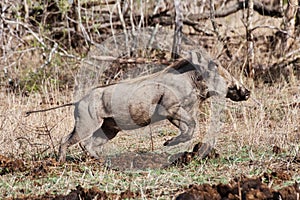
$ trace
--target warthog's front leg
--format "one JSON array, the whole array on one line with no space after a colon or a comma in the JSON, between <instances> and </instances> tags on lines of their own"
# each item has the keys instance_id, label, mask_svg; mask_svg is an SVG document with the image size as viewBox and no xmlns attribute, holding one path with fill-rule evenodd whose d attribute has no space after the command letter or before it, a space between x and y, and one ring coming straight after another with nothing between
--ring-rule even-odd
<instances>
[{"instance_id":1,"label":"warthog's front leg","mask_svg":"<svg viewBox=\"0 0 300 200\"><path fill-rule=\"evenodd\" d=\"M192 139L196 125L196 123L194 119L187 111L182 108L178 108L180 109L175 113L171 113L173 114L170 116L168 116L168 120L178 128L180 129L180 135L179 135L164 143L165 146L171 146L186 142Z\"/></svg>"},{"instance_id":2,"label":"warthog's front leg","mask_svg":"<svg viewBox=\"0 0 300 200\"><path fill-rule=\"evenodd\" d=\"M199 159L203 159L204 158L212 151L213 147L213 145L208 143L202 143L201 147L200 148L197 152L198 156Z\"/></svg>"}]
</instances>

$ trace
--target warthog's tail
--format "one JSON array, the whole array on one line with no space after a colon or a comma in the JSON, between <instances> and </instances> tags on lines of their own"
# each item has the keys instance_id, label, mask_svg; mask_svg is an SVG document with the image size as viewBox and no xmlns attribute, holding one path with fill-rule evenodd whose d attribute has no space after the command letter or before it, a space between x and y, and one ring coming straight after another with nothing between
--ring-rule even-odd
<instances>
[{"instance_id":1,"label":"warthog's tail","mask_svg":"<svg viewBox=\"0 0 300 200\"><path fill-rule=\"evenodd\" d=\"M33 113L44 112L48 111L53 110L64 107L71 106L75 105L75 103L68 103L66 104L65 104L58 106L46 109L36 110L31 111L27 111L25 114L26 117Z\"/></svg>"}]
</instances>

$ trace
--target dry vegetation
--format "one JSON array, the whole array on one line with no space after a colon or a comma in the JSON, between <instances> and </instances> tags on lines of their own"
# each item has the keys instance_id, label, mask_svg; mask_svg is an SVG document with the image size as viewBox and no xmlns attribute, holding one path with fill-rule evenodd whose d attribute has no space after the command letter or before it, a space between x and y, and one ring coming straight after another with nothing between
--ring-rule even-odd
<instances>
[{"instance_id":1,"label":"dry vegetation","mask_svg":"<svg viewBox=\"0 0 300 200\"><path fill-rule=\"evenodd\" d=\"M217 189L228 183L233 188L237 187L237 193L230 195L226 194L228 199L242 199L243 191L247 191L244 176L251 177L267 188L272 189L271 194L276 199L277 192L284 199L299 199L300 163L300 56L299 36L296 28L292 43L282 51L281 36L284 32L282 24L282 15L277 18L258 14L256 10L253 17L254 59L253 67L255 71L254 77L247 77L247 46L246 29L242 22L246 9L221 18L216 18L220 40L212 26L209 17L209 2L199 1L194 10L192 5L185 5L183 14L185 18L183 30L187 37L197 41L212 55L218 58L223 65L250 88L252 97L248 102L236 103L227 101L223 126L219 134L219 140L215 148L218 155L204 160L193 160L187 165L162 169L134 170L125 171L105 168L103 162L93 160L84 154L78 146L72 147L68 155L68 162L60 164L55 161L60 139L71 131L74 123L72 107L25 117L24 112L32 109L45 108L69 102L73 100L74 80L84 58L93 44L100 43L112 34L112 29L116 32L124 32L124 25L118 11L118 1L103 1L103 5L93 1L81 2L79 11L78 1L72 6L65 1L55 1L45 5L39 1L3 1L1 5L2 13L0 20L1 29L0 74L1 85L0 110L0 198L51 199L55 197L62 200L66 194L71 199L119 199L125 198L148 199L171 199L185 191L193 192L188 198L193 199L194 194L200 199L201 195L194 191L206 191L212 200ZM126 27L131 30L133 25L142 27L153 26L158 22L166 29L170 29L174 16L172 3L159 2L155 12L154 2L133 1L134 9L129 7L123 13ZM108 152L139 152L152 150L149 128L127 133L122 133L108 145ZM161 150L161 144L174 134L174 129L168 124L159 124L151 128L155 150ZM209 124L209 102L205 102L199 110L202 137ZM216 1L216 17L219 12L235 1ZM280 12L277 1L262 1L264 5ZM256 194L243 199L267 199ZM204 183L217 186L202 189ZM287 3L283 1L283 10L287 9ZM289 186L285 193L280 190Z\"/></svg>"}]
</instances>

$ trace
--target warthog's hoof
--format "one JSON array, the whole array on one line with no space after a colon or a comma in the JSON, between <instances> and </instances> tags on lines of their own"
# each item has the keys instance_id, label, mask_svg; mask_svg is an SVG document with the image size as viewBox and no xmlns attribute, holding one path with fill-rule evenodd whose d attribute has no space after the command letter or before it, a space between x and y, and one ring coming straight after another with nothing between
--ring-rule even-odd
<instances>
[{"instance_id":1,"label":"warthog's hoof","mask_svg":"<svg viewBox=\"0 0 300 200\"><path fill-rule=\"evenodd\" d=\"M166 146L173 146L178 145L178 144L187 142L191 140L193 138L189 136L181 137L183 136L179 136L179 137L172 138L166 141L166 143L165 141L163 145Z\"/></svg>"}]
</instances>

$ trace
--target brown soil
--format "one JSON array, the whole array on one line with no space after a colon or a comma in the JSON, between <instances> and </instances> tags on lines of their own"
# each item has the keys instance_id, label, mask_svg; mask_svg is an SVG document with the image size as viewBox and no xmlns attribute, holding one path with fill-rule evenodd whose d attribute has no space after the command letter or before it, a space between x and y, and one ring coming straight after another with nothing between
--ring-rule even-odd
<instances>
[{"instance_id":1,"label":"brown soil","mask_svg":"<svg viewBox=\"0 0 300 200\"><path fill-rule=\"evenodd\" d=\"M84 189L79 185L73 190L68 194L66 195L56 195L46 194L42 196L33 196L19 197L15 199L18 200L23 200L27 199L36 200L48 200L52 199L59 200L90 200L94 199L96 200L117 199L131 199L139 197L139 194L133 192L129 190L127 190L121 193L122 194L107 193L104 191L100 191L97 187L93 187L89 189Z\"/></svg>"},{"instance_id":2,"label":"brown soil","mask_svg":"<svg viewBox=\"0 0 300 200\"><path fill-rule=\"evenodd\" d=\"M288 200L296 200L300 193L299 184L295 183L294 185L288 186L278 190L273 189L268 187L268 185L262 182L261 177L254 178L240 177L242 178L233 181L229 184L224 184L212 185L207 184L199 185L192 185L187 188L186 191L180 194L176 198L176 200L203 200L201 199L219 200L223 199L230 200L238 200L242 199L253 200L264 200L268 199L271 200L283 199ZM98 189L97 187L93 187L89 189L84 189L79 185L67 195L54 195L46 194L42 196L21 197L17 199L44 199L75 200L84 199L88 200L93 199L132 199L140 197L139 192L134 192L127 190L121 193L122 194L107 193Z\"/></svg>"},{"instance_id":3,"label":"brown soil","mask_svg":"<svg viewBox=\"0 0 300 200\"><path fill-rule=\"evenodd\" d=\"M278 180L282 177L288 177L284 172L273 172L270 174L264 174L263 176L254 178L242 177L233 179L230 184L223 184L221 183L217 185L201 184L203 185L191 185L179 194L177 195L176 200L203 200L201 199L219 200L223 199L230 200L241 200L239 199L248 200L275 200L279 199L292 200L296 200L300 193L300 187L299 183L294 183L293 185L282 188L278 190L275 190L269 187L267 183L263 182L262 180L264 176L268 176L270 182L274 179ZM88 200L93 199L134 199L140 197L140 193L132 191L129 189L121 193L122 194L109 193L99 190L96 186L89 189L82 188L79 184L76 188L66 195L59 195L45 194L42 196L27 196L15 198L20 200L23 199L35 199L33 200L42 199L50 199L69 200L84 199Z\"/></svg>"}]
</instances>

